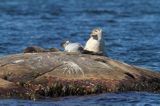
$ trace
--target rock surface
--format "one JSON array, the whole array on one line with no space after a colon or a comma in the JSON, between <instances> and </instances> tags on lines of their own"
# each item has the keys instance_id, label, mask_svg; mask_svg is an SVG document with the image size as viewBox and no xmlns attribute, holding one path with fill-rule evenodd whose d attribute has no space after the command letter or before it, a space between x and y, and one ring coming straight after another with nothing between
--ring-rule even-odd
<instances>
[{"instance_id":1,"label":"rock surface","mask_svg":"<svg viewBox=\"0 0 160 106\"><path fill-rule=\"evenodd\" d=\"M84 54L68 53L56 52L45 52L43 53L24 53L6 56L0 58L0 93L1 97L18 97L23 98L34 99L46 97L53 97L74 95L97 94L97 93L110 92L135 91L143 91L160 92L160 73L152 71L142 68L126 64L125 63L113 60L107 57L101 56L92 55Z\"/></svg>"}]
</instances>

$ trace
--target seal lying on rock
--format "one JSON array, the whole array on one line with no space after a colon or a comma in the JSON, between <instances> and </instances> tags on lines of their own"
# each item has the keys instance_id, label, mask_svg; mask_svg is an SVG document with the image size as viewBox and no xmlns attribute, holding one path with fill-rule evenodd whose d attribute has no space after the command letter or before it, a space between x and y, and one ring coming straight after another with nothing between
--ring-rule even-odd
<instances>
[{"instance_id":1,"label":"seal lying on rock","mask_svg":"<svg viewBox=\"0 0 160 106\"><path fill-rule=\"evenodd\" d=\"M83 46L79 43L72 43L69 41L65 41L64 43L63 41L61 45L64 49L64 51L69 52L75 52L82 53L83 51Z\"/></svg>"},{"instance_id":2,"label":"seal lying on rock","mask_svg":"<svg viewBox=\"0 0 160 106\"><path fill-rule=\"evenodd\" d=\"M93 30L90 35L90 37L85 46L84 50L90 51L96 53L101 53L105 54L105 44L104 39L102 33L102 29L100 28L97 28L93 29Z\"/></svg>"},{"instance_id":3,"label":"seal lying on rock","mask_svg":"<svg viewBox=\"0 0 160 106\"><path fill-rule=\"evenodd\" d=\"M73 52L85 54L98 55L103 55L107 56L106 55L104 47L105 48L104 40L102 34L102 29L98 28L95 28L91 33L90 38L87 42L85 48L83 48L83 46L79 43L73 43L69 41L64 41L66 42L61 43L61 45L64 49L64 51L69 52ZM59 51L59 50L55 48L47 49L42 48L37 46L30 46L32 47L27 47L24 51L24 53L31 53L46 52L55 52Z\"/></svg>"}]
</instances>

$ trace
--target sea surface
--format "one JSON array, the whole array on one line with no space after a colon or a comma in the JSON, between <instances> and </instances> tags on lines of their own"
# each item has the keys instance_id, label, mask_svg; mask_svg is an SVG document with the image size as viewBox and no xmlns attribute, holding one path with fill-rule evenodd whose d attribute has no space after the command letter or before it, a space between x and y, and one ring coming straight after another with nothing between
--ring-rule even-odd
<instances>
[{"instance_id":1,"label":"sea surface","mask_svg":"<svg viewBox=\"0 0 160 106\"><path fill-rule=\"evenodd\" d=\"M109 57L126 63L143 67L155 70L160 72L160 0L0 0L0 56L3 56L22 52L24 48L35 45L40 47L47 48L55 47L63 50L59 44L64 40L70 40L73 42L79 42L84 45L87 40L92 29L96 27L101 27L104 33L106 44L106 51ZM0 99L0 106L68 106L160 106L160 94L149 93L145 92L124 92L126 93L110 94L105 94L86 96L76 96L70 97L49 99L36 101L23 100L11 99Z\"/></svg>"}]
</instances>

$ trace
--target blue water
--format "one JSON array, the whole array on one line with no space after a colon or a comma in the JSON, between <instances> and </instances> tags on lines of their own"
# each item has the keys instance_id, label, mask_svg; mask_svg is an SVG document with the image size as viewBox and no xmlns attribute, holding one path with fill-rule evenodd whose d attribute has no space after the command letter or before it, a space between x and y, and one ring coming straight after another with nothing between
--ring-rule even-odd
<instances>
[{"instance_id":1,"label":"blue water","mask_svg":"<svg viewBox=\"0 0 160 106\"><path fill-rule=\"evenodd\" d=\"M143 93L131 92L133 93L129 93L111 94L104 94L88 96L69 97L61 98L52 99L40 101L36 101L18 100L11 99L7 100L0 100L0 106L5 106L9 104L12 106L160 106L160 95L156 94Z\"/></svg>"},{"instance_id":2,"label":"blue water","mask_svg":"<svg viewBox=\"0 0 160 106\"><path fill-rule=\"evenodd\" d=\"M160 20L160 0L0 0L0 56L11 54L20 53L25 47L35 45L40 46L46 48L55 47L61 49L60 44L64 39L68 39L74 42L79 42L84 45L89 36L91 30L96 27L100 27L103 28L107 47L106 51L107 51L109 57L131 64L148 68L158 71L160 70L160 26L159 28ZM0 100L1 105L16 105L35 106L39 105L43 106L54 105L72 106L77 105L106 106L104 105L113 106L123 106L127 105L132 106L160 106L160 94L144 93L122 93L118 94L104 94L95 96L79 97L72 97L62 98L55 100L49 100L39 101L33 102L33 101L11 100L13 99L5 100Z\"/></svg>"}]
</instances>

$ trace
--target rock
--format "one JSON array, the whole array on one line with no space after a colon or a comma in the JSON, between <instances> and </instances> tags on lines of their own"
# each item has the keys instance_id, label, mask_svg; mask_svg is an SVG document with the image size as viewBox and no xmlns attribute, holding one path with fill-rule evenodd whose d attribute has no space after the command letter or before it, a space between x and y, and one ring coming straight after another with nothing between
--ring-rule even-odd
<instances>
[{"instance_id":1,"label":"rock","mask_svg":"<svg viewBox=\"0 0 160 106\"><path fill-rule=\"evenodd\" d=\"M46 49L36 46L33 46L25 48L23 52L26 53L34 53L47 52L56 52L60 51L56 48L52 48Z\"/></svg>"},{"instance_id":2,"label":"rock","mask_svg":"<svg viewBox=\"0 0 160 106\"><path fill-rule=\"evenodd\" d=\"M146 69L131 65L121 62L113 60L107 57L94 55L82 54L73 53L51 52L43 52L41 53L24 53L6 56L0 58L0 94L4 97L18 97L32 99L47 97L54 97L74 95L81 95L94 94L106 92L112 92L133 91L139 91L160 92L160 73Z\"/></svg>"}]
</instances>

